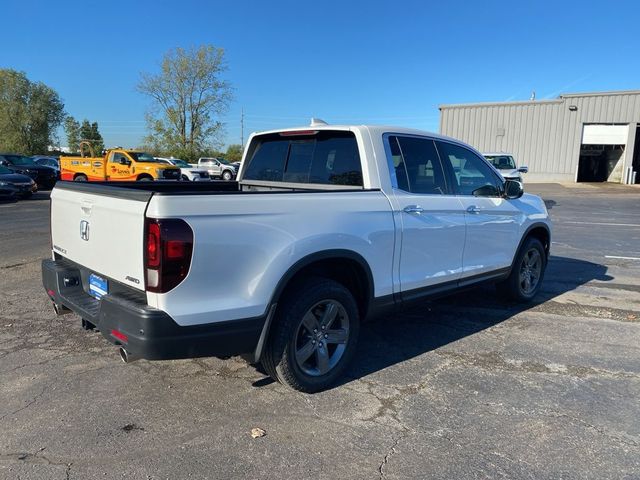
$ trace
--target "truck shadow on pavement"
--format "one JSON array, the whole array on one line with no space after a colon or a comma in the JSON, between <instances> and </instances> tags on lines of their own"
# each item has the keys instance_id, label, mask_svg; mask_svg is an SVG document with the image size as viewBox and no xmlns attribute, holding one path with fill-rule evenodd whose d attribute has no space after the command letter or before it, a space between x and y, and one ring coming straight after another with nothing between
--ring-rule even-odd
<instances>
[{"instance_id":1,"label":"truck shadow on pavement","mask_svg":"<svg viewBox=\"0 0 640 480\"><path fill-rule=\"evenodd\" d=\"M520 304L501 298L493 286L480 287L431 301L426 301L400 313L362 326L357 354L342 383L361 378L391 366L408 360L494 326L524 311L539 307L559 296L591 281L610 281L614 279L607 274L607 266L571 258L551 256L541 290L535 300L528 304Z\"/></svg>"}]
</instances>

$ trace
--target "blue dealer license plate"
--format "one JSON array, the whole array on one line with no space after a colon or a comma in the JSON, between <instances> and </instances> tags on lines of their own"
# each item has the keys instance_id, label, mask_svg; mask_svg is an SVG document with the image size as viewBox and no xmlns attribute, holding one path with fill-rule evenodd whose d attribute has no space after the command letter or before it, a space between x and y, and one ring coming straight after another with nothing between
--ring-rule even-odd
<instances>
[{"instance_id":1,"label":"blue dealer license plate","mask_svg":"<svg viewBox=\"0 0 640 480\"><path fill-rule=\"evenodd\" d=\"M91 295L98 299L107 294L108 294L108 285L107 280L100 277L94 274L89 274L89 291Z\"/></svg>"}]
</instances>

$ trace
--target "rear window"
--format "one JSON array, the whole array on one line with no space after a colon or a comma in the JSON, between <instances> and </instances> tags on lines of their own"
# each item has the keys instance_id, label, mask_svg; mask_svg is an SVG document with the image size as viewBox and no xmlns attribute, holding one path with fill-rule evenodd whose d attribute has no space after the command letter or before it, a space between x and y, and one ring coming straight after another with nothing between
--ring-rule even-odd
<instances>
[{"instance_id":1,"label":"rear window","mask_svg":"<svg viewBox=\"0 0 640 480\"><path fill-rule=\"evenodd\" d=\"M361 162L355 137L352 132L334 131L320 131L314 134L287 136L279 133L256 137L244 176L244 180L252 180L297 183L324 184L351 186L363 186Z\"/></svg>"}]
</instances>

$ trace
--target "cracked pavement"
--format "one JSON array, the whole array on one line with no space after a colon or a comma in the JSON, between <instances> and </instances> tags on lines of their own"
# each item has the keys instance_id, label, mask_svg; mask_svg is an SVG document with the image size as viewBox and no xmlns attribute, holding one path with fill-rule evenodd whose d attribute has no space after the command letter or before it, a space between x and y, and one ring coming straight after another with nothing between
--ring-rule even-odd
<instances>
[{"instance_id":1,"label":"cracked pavement","mask_svg":"<svg viewBox=\"0 0 640 480\"><path fill-rule=\"evenodd\" d=\"M115 349L97 333L83 331L76 315L56 317L40 284L40 259L48 255L47 193L40 193L31 201L0 203L0 479L87 479L266 478L521 478L528 479L640 478L640 262L604 256L640 257L640 213L636 212L640 189L588 185L568 188L556 185L531 185L526 188L543 193L555 226L551 260L539 300L525 307L502 301L491 287L469 291L428 303L363 327L358 354L343 383L330 390L314 395L299 394L271 381L259 370L238 358L121 363ZM627 225L592 228L590 222L606 222ZM266 436L252 439L251 428L264 428Z\"/></svg>"}]
</instances>

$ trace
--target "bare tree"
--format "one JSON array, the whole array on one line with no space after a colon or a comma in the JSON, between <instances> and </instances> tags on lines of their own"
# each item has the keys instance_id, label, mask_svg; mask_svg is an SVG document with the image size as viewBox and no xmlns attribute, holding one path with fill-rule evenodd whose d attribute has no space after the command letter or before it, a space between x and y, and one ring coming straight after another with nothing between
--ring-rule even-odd
<instances>
[{"instance_id":1,"label":"bare tree","mask_svg":"<svg viewBox=\"0 0 640 480\"><path fill-rule=\"evenodd\" d=\"M177 48L166 53L161 63L159 74L142 73L136 90L152 98L153 108L147 115L147 127L150 133L144 141L156 149L184 158L194 159L201 152L211 148L219 143L223 124L219 119L227 110L231 97L231 86L220 76L227 68L224 59L224 50L210 45L205 45L195 48L187 49Z\"/></svg>"}]
</instances>

